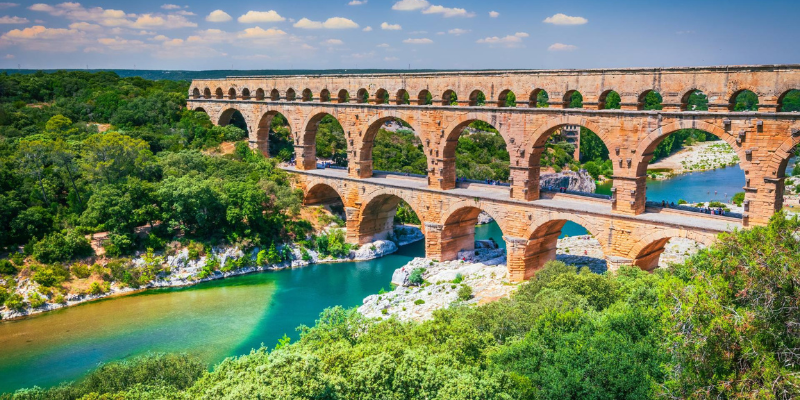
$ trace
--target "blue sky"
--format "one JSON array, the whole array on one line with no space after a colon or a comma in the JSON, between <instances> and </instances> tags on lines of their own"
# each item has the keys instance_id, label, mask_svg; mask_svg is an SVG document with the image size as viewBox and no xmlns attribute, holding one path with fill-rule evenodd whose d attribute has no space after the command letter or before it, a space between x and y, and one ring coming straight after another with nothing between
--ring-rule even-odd
<instances>
[{"instance_id":1,"label":"blue sky","mask_svg":"<svg viewBox=\"0 0 800 400\"><path fill-rule=\"evenodd\" d=\"M800 1L709 1L562 1L384 0L201 1L167 3L163 1L142 0L138 1L32 2L0 2L0 68L107 68L172 69L258 69L409 68L455 69L652 67L739 64L800 63L800 46L797 39L797 21L800 16Z\"/></svg>"}]
</instances>

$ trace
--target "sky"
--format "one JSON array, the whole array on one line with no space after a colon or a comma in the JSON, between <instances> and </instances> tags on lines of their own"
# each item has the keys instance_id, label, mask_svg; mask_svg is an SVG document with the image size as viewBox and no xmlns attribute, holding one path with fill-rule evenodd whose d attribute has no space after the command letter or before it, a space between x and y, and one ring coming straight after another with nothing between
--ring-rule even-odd
<instances>
[{"instance_id":1,"label":"sky","mask_svg":"<svg viewBox=\"0 0 800 400\"><path fill-rule=\"evenodd\" d=\"M170 3L148 0L67 2L0 2L0 68L47 69L65 68L118 69L170 69L193 70L226 69L519 69L652 67L715 65L800 63L800 45L796 37L800 0L599 1L595 0L548 1L520 0L487 1L469 0L356 0L222 1L198 0Z\"/></svg>"}]
</instances>

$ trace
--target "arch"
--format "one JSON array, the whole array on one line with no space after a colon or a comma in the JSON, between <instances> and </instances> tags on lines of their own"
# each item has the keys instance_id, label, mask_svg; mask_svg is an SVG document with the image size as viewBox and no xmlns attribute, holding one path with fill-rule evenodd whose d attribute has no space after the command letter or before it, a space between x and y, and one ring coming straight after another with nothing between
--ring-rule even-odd
<instances>
[{"instance_id":1,"label":"arch","mask_svg":"<svg viewBox=\"0 0 800 400\"><path fill-rule=\"evenodd\" d=\"M457 178L506 182L510 179L510 160L505 159L511 155L508 149L509 138L500 130L477 113L471 113L466 115L462 115L445 128L446 137L441 148L441 158L446 161L438 163L445 188L455 187ZM458 157L458 145L463 142L467 146L473 146L473 148L484 148L487 153L482 156L492 160L487 164L478 160L465 164L465 159ZM469 136L465 136L462 141L462 135L467 127L471 127ZM499 173L497 167L501 168Z\"/></svg>"},{"instance_id":2,"label":"arch","mask_svg":"<svg viewBox=\"0 0 800 400\"><path fill-rule=\"evenodd\" d=\"M538 159L533 159L536 153L536 148L542 148L555 130L568 125L584 127L595 133L603 142L607 149L611 148L608 142L608 137L609 133L608 129L603 129L598 125L590 120L575 116L568 115L549 119L543 124L535 129L529 137L533 139L529 143L525 148L525 154L531 164L527 165L539 165L532 162L538 162Z\"/></svg>"},{"instance_id":3,"label":"arch","mask_svg":"<svg viewBox=\"0 0 800 400\"><path fill-rule=\"evenodd\" d=\"M212 95L211 91L209 88L205 88L203 92L203 97L206 99L211 99Z\"/></svg>"},{"instance_id":4,"label":"arch","mask_svg":"<svg viewBox=\"0 0 800 400\"><path fill-rule=\"evenodd\" d=\"M779 96L777 101L778 107L778 112L800 112L800 90L796 89L789 89L784 92Z\"/></svg>"},{"instance_id":5,"label":"arch","mask_svg":"<svg viewBox=\"0 0 800 400\"><path fill-rule=\"evenodd\" d=\"M195 87L192 91L192 96L194 99L198 99L201 97L201 93L199 89Z\"/></svg>"},{"instance_id":6,"label":"arch","mask_svg":"<svg viewBox=\"0 0 800 400\"><path fill-rule=\"evenodd\" d=\"M323 89L320 93L320 102L330 102L331 98L330 97L330 91L327 89Z\"/></svg>"},{"instance_id":7,"label":"arch","mask_svg":"<svg viewBox=\"0 0 800 400\"><path fill-rule=\"evenodd\" d=\"M256 91L256 94L255 99L258 101L263 101L265 98L265 93L264 89L260 88L259 87Z\"/></svg>"},{"instance_id":8,"label":"arch","mask_svg":"<svg viewBox=\"0 0 800 400\"><path fill-rule=\"evenodd\" d=\"M417 133L421 132L414 119L406 119L402 113L392 110L390 111L382 112L368 120L364 126L366 127L362 136L362 147L355 152L357 154L356 161L358 161L361 169L369 168L369 173L365 176L371 176L373 159L372 155L376 136L381 128L386 122L399 119L404 121L410 125L412 130ZM423 151L427 158L428 154L427 145L423 142Z\"/></svg>"},{"instance_id":9,"label":"arch","mask_svg":"<svg viewBox=\"0 0 800 400\"><path fill-rule=\"evenodd\" d=\"M303 90L302 94L301 101L306 102L312 101L313 99L313 92L309 89L307 88Z\"/></svg>"},{"instance_id":10,"label":"arch","mask_svg":"<svg viewBox=\"0 0 800 400\"><path fill-rule=\"evenodd\" d=\"M531 93L529 97L529 105L528 103L529 108L544 108L548 107L549 95L545 90L540 88L535 88Z\"/></svg>"},{"instance_id":11,"label":"arch","mask_svg":"<svg viewBox=\"0 0 800 400\"><path fill-rule=\"evenodd\" d=\"M621 98L618 92L614 91L612 88L601 93L598 102L598 109L602 110L605 109L621 109Z\"/></svg>"},{"instance_id":12,"label":"arch","mask_svg":"<svg viewBox=\"0 0 800 400\"><path fill-rule=\"evenodd\" d=\"M275 143L277 146L270 146L270 142L273 118L280 114L279 111L271 110L264 113L259 119L256 131L255 140L255 147L266 156L269 157L271 152L276 153L281 150L277 147L281 147L279 143ZM290 128L290 137L293 133Z\"/></svg>"},{"instance_id":13,"label":"arch","mask_svg":"<svg viewBox=\"0 0 800 400\"><path fill-rule=\"evenodd\" d=\"M230 124L236 126L245 130L245 132L249 132L246 119L244 118L244 114L239 110L235 108L228 108L221 112L218 121L217 125L222 126L226 126Z\"/></svg>"},{"instance_id":14,"label":"arch","mask_svg":"<svg viewBox=\"0 0 800 400\"><path fill-rule=\"evenodd\" d=\"M730 97L728 107L729 111L758 111L759 98L754 91L747 89L742 89L733 93Z\"/></svg>"},{"instance_id":15,"label":"arch","mask_svg":"<svg viewBox=\"0 0 800 400\"><path fill-rule=\"evenodd\" d=\"M350 101L350 96L347 90L346 89L342 89L338 92L337 97L337 103L346 103Z\"/></svg>"},{"instance_id":16,"label":"arch","mask_svg":"<svg viewBox=\"0 0 800 400\"><path fill-rule=\"evenodd\" d=\"M196 107L194 110L194 111L201 112L208 114L208 112L202 107Z\"/></svg>"},{"instance_id":17,"label":"arch","mask_svg":"<svg viewBox=\"0 0 800 400\"><path fill-rule=\"evenodd\" d=\"M558 239L562 234L562 230L567 222L572 222L584 228L592 237L597 238L600 232L586 219L578 215L562 213L548 214L545 220L538 220L533 223L522 239L525 240L521 255L517 255L521 260L524 267L523 279L528 279L532 276L549 261L557 259ZM598 240L603 256L610 254L608 244Z\"/></svg>"},{"instance_id":18,"label":"arch","mask_svg":"<svg viewBox=\"0 0 800 400\"><path fill-rule=\"evenodd\" d=\"M681 105L680 107L681 111L704 111L708 110L708 100L702 90L694 88L684 94L681 99Z\"/></svg>"},{"instance_id":19,"label":"arch","mask_svg":"<svg viewBox=\"0 0 800 400\"><path fill-rule=\"evenodd\" d=\"M400 89L396 92L395 99L395 104L400 105L406 105L410 104L410 97L408 93L405 89Z\"/></svg>"},{"instance_id":20,"label":"arch","mask_svg":"<svg viewBox=\"0 0 800 400\"><path fill-rule=\"evenodd\" d=\"M353 238L360 244L368 243L377 240L385 240L393 230L394 224L394 218L397 212L397 208L401 201L406 202L416 214L420 220L424 235L425 221L421 212L423 208L417 202L407 200L405 194L402 190L387 188L374 191L362 199L362 206L359 211L359 216L358 221L348 221L348 232L353 231L357 232L357 238ZM355 226L351 228L351 224L358 224ZM415 198L413 195L408 198Z\"/></svg>"},{"instance_id":21,"label":"arch","mask_svg":"<svg viewBox=\"0 0 800 400\"><path fill-rule=\"evenodd\" d=\"M280 99L280 92L277 90L279 89L272 89L270 93L270 100L273 101L279 101Z\"/></svg>"},{"instance_id":22,"label":"arch","mask_svg":"<svg viewBox=\"0 0 800 400\"><path fill-rule=\"evenodd\" d=\"M509 89L506 89L501 92L498 98L497 107L516 107L516 96L514 92Z\"/></svg>"},{"instance_id":23,"label":"arch","mask_svg":"<svg viewBox=\"0 0 800 400\"><path fill-rule=\"evenodd\" d=\"M451 260L458 259L460 251L471 251L475 249L475 230L480 212L485 212L493 217L500 214L490 207L486 208L482 207L481 202L472 200L463 200L452 205L442 214L441 221L441 231L439 234L438 243L430 243L426 237L427 247L438 247L439 257L443 260ZM508 228L505 224L504 220L495 219L505 239L508 234Z\"/></svg>"},{"instance_id":24,"label":"arch","mask_svg":"<svg viewBox=\"0 0 800 400\"><path fill-rule=\"evenodd\" d=\"M336 165L347 166L347 155L349 148L345 138L343 129L329 132L332 136L328 138L331 146L331 154L320 154L320 150L317 146L318 136L318 129L320 124L327 115L336 120L340 128L342 127L338 119L327 111L322 109L314 109L307 117L303 124L302 142L304 146L304 151L308 157L312 157L316 163L316 157L320 155L326 158L330 157ZM343 152L334 151L338 148L346 150Z\"/></svg>"},{"instance_id":25,"label":"arch","mask_svg":"<svg viewBox=\"0 0 800 400\"><path fill-rule=\"evenodd\" d=\"M457 101L457 95L455 91L450 89L447 89L442 95L442 105L446 106L457 105L458 105Z\"/></svg>"},{"instance_id":26,"label":"arch","mask_svg":"<svg viewBox=\"0 0 800 400\"><path fill-rule=\"evenodd\" d=\"M368 103L369 99L369 94L367 90L368 89L362 88L358 90L356 95L358 104L359 103Z\"/></svg>"},{"instance_id":27,"label":"arch","mask_svg":"<svg viewBox=\"0 0 800 400\"><path fill-rule=\"evenodd\" d=\"M389 96L388 91L382 88L380 88L376 91L375 96L375 104L389 104Z\"/></svg>"},{"instance_id":28,"label":"arch","mask_svg":"<svg viewBox=\"0 0 800 400\"><path fill-rule=\"evenodd\" d=\"M568 90L565 94L563 98L563 108L583 108L583 96L579 91L575 90Z\"/></svg>"},{"instance_id":29,"label":"arch","mask_svg":"<svg viewBox=\"0 0 800 400\"><path fill-rule=\"evenodd\" d=\"M251 96L250 90L246 88L244 88L243 90L242 88L241 99L245 100L249 100Z\"/></svg>"},{"instance_id":30,"label":"arch","mask_svg":"<svg viewBox=\"0 0 800 400\"><path fill-rule=\"evenodd\" d=\"M331 209L335 214L344 214L344 199L335 188L323 182L316 182L312 186L305 188L303 198L303 205L309 206L320 205L332 207L332 205L340 207L339 212L335 212Z\"/></svg>"},{"instance_id":31,"label":"arch","mask_svg":"<svg viewBox=\"0 0 800 400\"><path fill-rule=\"evenodd\" d=\"M224 96L222 88L217 88L215 91L216 100L217 99L223 99L223 95Z\"/></svg>"},{"instance_id":32,"label":"arch","mask_svg":"<svg viewBox=\"0 0 800 400\"><path fill-rule=\"evenodd\" d=\"M486 99L485 95L482 90L477 89L473 90L470 94L469 101L469 105L472 106L481 106L485 105Z\"/></svg>"},{"instance_id":33,"label":"arch","mask_svg":"<svg viewBox=\"0 0 800 400\"><path fill-rule=\"evenodd\" d=\"M235 100L237 97L237 93L235 88L230 88L228 91L228 99Z\"/></svg>"},{"instance_id":34,"label":"arch","mask_svg":"<svg viewBox=\"0 0 800 400\"><path fill-rule=\"evenodd\" d=\"M430 91L426 89L422 89L419 93L417 97L417 104L420 105L432 105L432 96Z\"/></svg>"},{"instance_id":35,"label":"arch","mask_svg":"<svg viewBox=\"0 0 800 400\"><path fill-rule=\"evenodd\" d=\"M288 101L296 101L296 93L294 89L290 88L286 91L286 96L285 100Z\"/></svg>"},{"instance_id":36,"label":"arch","mask_svg":"<svg viewBox=\"0 0 800 400\"><path fill-rule=\"evenodd\" d=\"M709 247L714 241L715 235L697 233L679 229L659 229L646 235L633 245L626 258L631 259L633 264L646 271L651 271L658 267L660 259L660 255L664 252L666 244L673 238L682 238L689 239Z\"/></svg>"},{"instance_id":37,"label":"arch","mask_svg":"<svg viewBox=\"0 0 800 400\"><path fill-rule=\"evenodd\" d=\"M660 93L654 90L650 89L643 92L638 96L637 105L637 110L661 110L663 107L663 98Z\"/></svg>"}]
</instances>

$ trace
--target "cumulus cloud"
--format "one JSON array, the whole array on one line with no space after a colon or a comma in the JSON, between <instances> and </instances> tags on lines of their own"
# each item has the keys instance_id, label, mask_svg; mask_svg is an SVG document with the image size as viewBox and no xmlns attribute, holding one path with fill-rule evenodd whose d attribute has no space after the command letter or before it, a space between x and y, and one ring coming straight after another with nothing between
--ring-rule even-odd
<instances>
[{"instance_id":1,"label":"cumulus cloud","mask_svg":"<svg viewBox=\"0 0 800 400\"><path fill-rule=\"evenodd\" d=\"M182 8L181 6L173 4L164 4L160 7L163 9L168 10L178 10Z\"/></svg>"},{"instance_id":2,"label":"cumulus cloud","mask_svg":"<svg viewBox=\"0 0 800 400\"><path fill-rule=\"evenodd\" d=\"M297 28L306 29L342 29L357 28L360 26L350 19L339 17L332 17L323 22L317 21L313 21L307 18L303 18L294 24L293 26Z\"/></svg>"},{"instance_id":3,"label":"cumulus cloud","mask_svg":"<svg viewBox=\"0 0 800 400\"><path fill-rule=\"evenodd\" d=\"M68 52L77 50L78 46L86 43L86 36L85 32L73 29L53 28L48 28L38 25L22 29L14 29L0 36L0 45L21 45L27 50L47 51L56 52Z\"/></svg>"},{"instance_id":4,"label":"cumulus cloud","mask_svg":"<svg viewBox=\"0 0 800 400\"><path fill-rule=\"evenodd\" d=\"M187 20L184 16L174 15L160 16L148 14L143 14L137 18L135 22L130 26L134 28L141 28L145 29L150 28L174 28L197 27L197 24Z\"/></svg>"},{"instance_id":5,"label":"cumulus cloud","mask_svg":"<svg viewBox=\"0 0 800 400\"><path fill-rule=\"evenodd\" d=\"M352 0L347 4L353 6L366 4L367 2L367 0Z\"/></svg>"},{"instance_id":6,"label":"cumulus cloud","mask_svg":"<svg viewBox=\"0 0 800 400\"><path fill-rule=\"evenodd\" d=\"M580 25L585 24L589 21L586 18L574 16L569 16L562 13L558 13L554 15L543 20L544 23L548 23L556 25Z\"/></svg>"},{"instance_id":7,"label":"cumulus cloud","mask_svg":"<svg viewBox=\"0 0 800 400\"><path fill-rule=\"evenodd\" d=\"M143 42L139 40L130 40L118 37L112 38L101 38L96 40L106 48L111 50L118 51L142 51L149 46Z\"/></svg>"},{"instance_id":8,"label":"cumulus cloud","mask_svg":"<svg viewBox=\"0 0 800 400\"><path fill-rule=\"evenodd\" d=\"M383 22L381 25L381 29L386 30L400 30L402 29L401 25L397 24L390 24L386 22Z\"/></svg>"},{"instance_id":9,"label":"cumulus cloud","mask_svg":"<svg viewBox=\"0 0 800 400\"><path fill-rule=\"evenodd\" d=\"M577 49L577 46L566 44L559 43L555 43L548 47L548 51L572 51Z\"/></svg>"},{"instance_id":10,"label":"cumulus cloud","mask_svg":"<svg viewBox=\"0 0 800 400\"><path fill-rule=\"evenodd\" d=\"M184 15L171 14L167 15L159 14L130 14L121 10L109 9L104 9L100 7L86 8L78 3L65 2L52 6L40 3L34 4L27 8L33 11L44 12L54 16L64 17L73 21L92 22L105 27L138 29L159 27L167 29L175 28L196 27L196 24L186 19Z\"/></svg>"},{"instance_id":11,"label":"cumulus cloud","mask_svg":"<svg viewBox=\"0 0 800 400\"><path fill-rule=\"evenodd\" d=\"M472 17L476 15L471 12L467 12L464 8L449 8L438 5L433 5L423 10L423 14L441 14L445 17Z\"/></svg>"},{"instance_id":12,"label":"cumulus cloud","mask_svg":"<svg viewBox=\"0 0 800 400\"><path fill-rule=\"evenodd\" d=\"M324 45L332 46L336 46L344 44L344 43L342 40L338 39L329 39L321 43Z\"/></svg>"},{"instance_id":13,"label":"cumulus cloud","mask_svg":"<svg viewBox=\"0 0 800 400\"><path fill-rule=\"evenodd\" d=\"M457 28L448 30L448 31L449 34L458 35L464 34L470 32L470 30L460 29L461 28Z\"/></svg>"},{"instance_id":14,"label":"cumulus cloud","mask_svg":"<svg viewBox=\"0 0 800 400\"><path fill-rule=\"evenodd\" d=\"M373 30L374 29L370 26L368 26L364 28L363 27L362 31L367 32L369 32Z\"/></svg>"},{"instance_id":15,"label":"cumulus cloud","mask_svg":"<svg viewBox=\"0 0 800 400\"><path fill-rule=\"evenodd\" d=\"M478 40L477 43L484 44L499 45L503 45L509 47L517 47L522 45L522 38L529 37L529 34L522 32L518 32L513 35L508 35L504 37L493 36Z\"/></svg>"},{"instance_id":16,"label":"cumulus cloud","mask_svg":"<svg viewBox=\"0 0 800 400\"><path fill-rule=\"evenodd\" d=\"M24 24L29 22L30 21L26 18L19 17L15 16L2 16L4 17L0 17L0 24Z\"/></svg>"},{"instance_id":17,"label":"cumulus cloud","mask_svg":"<svg viewBox=\"0 0 800 400\"><path fill-rule=\"evenodd\" d=\"M389 48L390 46L390 45L386 43L383 43L378 45L375 47L384 48Z\"/></svg>"},{"instance_id":18,"label":"cumulus cloud","mask_svg":"<svg viewBox=\"0 0 800 400\"><path fill-rule=\"evenodd\" d=\"M213 22L227 22L232 20L231 16L225 12L219 9L218 10L212 11L205 19L206 21Z\"/></svg>"},{"instance_id":19,"label":"cumulus cloud","mask_svg":"<svg viewBox=\"0 0 800 400\"><path fill-rule=\"evenodd\" d=\"M236 37L241 38L246 38L250 39L259 38L269 38L278 36L282 36L287 35L285 31L279 29L271 28L265 30L257 26L253 28L247 28Z\"/></svg>"},{"instance_id":20,"label":"cumulus cloud","mask_svg":"<svg viewBox=\"0 0 800 400\"><path fill-rule=\"evenodd\" d=\"M411 11L426 8L431 4L426 0L402 0L395 3L392 7L393 10L406 11Z\"/></svg>"},{"instance_id":21,"label":"cumulus cloud","mask_svg":"<svg viewBox=\"0 0 800 400\"><path fill-rule=\"evenodd\" d=\"M402 41L404 42L402 43L413 44L431 44L434 42L430 39L426 38L410 38Z\"/></svg>"},{"instance_id":22,"label":"cumulus cloud","mask_svg":"<svg viewBox=\"0 0 800 400\"><path fill-rule=\"evenodd\" d=\"M243 15L238 18L238 22L243 23L254 23L277 22L281 22L287 19L281 16L274 10L270 10L265 12L255 11L249 11Z\"/></svg>"},{"instance_id":23,"label":"cumulus cloud","mask_svg":"<svg viewBox=\"0 0 800 400\"><path fill-rule=\"evenodd\" d=\"M0 2L0 9L5 9L15 7L20 5L18 3L6 2Z\"/></svg>"},{"instance_id":24,"label":"cumulus cloud","mask_svg":"<svg viewBox=\"0 0 800 400\"><path fill-rule=\"evenodd\" d=\"M103 30L103 27L99 25L86 22L77 22L69 25L69 28L72 29L90 32L98 32Z\"/></svg>"},{"instance_id":25,"label":"cumulus cloud","mask_svg":"<svg viewBox=\"0 0 800 400\"><path fill-rule=\"evenodd\" d=\"M496 18L501 14L498 12L494 11L490 11L489 14L490 17L492 18Z\"/></svg>"}]
</instances>

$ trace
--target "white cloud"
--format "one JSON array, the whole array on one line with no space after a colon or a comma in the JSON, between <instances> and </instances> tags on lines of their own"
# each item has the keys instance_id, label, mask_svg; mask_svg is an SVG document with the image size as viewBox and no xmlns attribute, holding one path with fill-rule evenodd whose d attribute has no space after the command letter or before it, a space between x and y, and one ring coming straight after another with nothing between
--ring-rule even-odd
<instances>
[{"instance_id":1,"label":"white cloud","mask_svg":"<svg viewBox=\"0 0 800 400\"><path fill-rule=\"evenodd\" d=\"M118 37L113 38L101 38L96 41L111 50L120 51L142 51L149 46L143 42L139 40L130 40ZM182 39L172 39L174 40L178 40L182 42Z\"/></svg>"},{"instance_id":2,"label":"white cloud","mask_svg":"<svg viewBox=\"0 0 800 400\"><path fill-rule=\"evenodd\" d=\"M680 35L689 34L693 34L696 32L693 30L685 30L681 31L677 31L676 34Z\"/></svg>"},{"instance_id":3,"label":"white cloud","mask_svg":"<svg viewBox=\"0 0 800 400\"><path fill-rule=\"evenodd\" d=\"M589 21L585 18L581 17L569 16L562 13L558 13L554 15L543 20L544 23L548 23L556 25L580 25L585 24Z\"/></svg>"},{"instance_id":4,"label":"white cloud","mask_svg":"<svg viewBox=\"0 0 800 400\"><path fill-rule=\"evenodd\" d=\"M325 41L320 44L332 46L336 46L344 44L345 43L341 40L337 39L329 39Z\"/></svg>"},{"instance_id":5,"label":"white cloud","mask_svg":"<svg viewBox=\"0 0 800 400\"><path fill-rule=\"evenodd\" d=\"M441 14L445 17L453 17L457 16L462 17L472 17L476 15L471 12L467 12L464 8L449 8L438 5L433 5L423 10L423 14Z\"/></svg>"},{"instance_id":6,"label":"white cloud","mask_svg":"<svg viewBox=\"0 0 800 400\"><path fill-rule=\"evenodd\" d=\"M87 42L85 32L73 29L53 28L47 28L39 25L22 29L14 29L0 36L0 45L21 45L27 50L31 50L57 52L68 52L77 50L78 46Z\"/></svg>"},{"instance_id":7,"label":"white cloud","mask_svg":"<svg viewBox=\"0 0 800 400\"><path fill-rule=\"evenodd\" d=\"M448 30L448 31L449 34L458 35L464 34L470 32L470 30L460 29L461 28L457 28Z\"/></svg>"},{"instance_id":8,"label":"white cloud","mask_svg":"<svg viewBox=\"0 0 800 400\"><path fill-rule=\"evenodd\" d=\"M4 17L0 17L0 24L24 24L29 22L30 21L26 18L19 17L15 16L2 16Z\"/></svg>"},{"instance_id":9,"label":"white cloud","mask_svg":"<svg viewBox=\"0 0 800 400\"><path fill-rule=\"evenodd\" d=\"M577 46L559 43L555 43L548 47L548 51L572 51L577 49Z\"/></svg>"},{"instance_id":10,"label":"white cloud","mask_svg":"<svg viewBox=\"0 0 800 400\"><path fill-rule=\"evenodd\" d=\"M402 0L395 3L392 7L393 10L406 11L411 11L426 8L431 4L426 0Z\"/></svg>"},{"instance_id":11,"label":"white cloud","mask_svg":"<svg viewBox=\"0 0 800 400\"><path fill-rule=\"evenodd\" d=\"M304 29L342 29L357 28L360 26L350 19L339 17L332 17L323 22L309 20L308 18L303 18L294 24L293 27Z\"/></svg>"},{"instance_id":12,"label":"white cloud","mask_svg":"<svg viewBox=\"0 0 800 400\"><path fill-rule=\"evenodd\" d=\"M194 16L197 15L193 12L192 12L185 10L180 10L174 13L177 15L188 16Z\"/></svg>"},{"instance_id":13,"label":"white cloud","mask_svg":"<svg viewBox=\"0 0 800 400\"><path fill-rule=\"evenodd\" d=\"M186 19L185 17L176 15L156 16L149 14L143 14L137 18L135 22L130 26L134 28L153 28L157 27L174 28L197 27L197 24Z\"/></svg>"},{"instance_id":14,"label":"white cloud","mask_svg":"<svg viewBox=\"0 0 800 400\"><path fill-rule=\"evenodd\" d=\"M251 38L249 39L258 38L269 38L278 36L282 36L287 35L285 31L279 29L271 28L265 30L257 26L253 28L248 28L243 31L236 36L239 38Z\"/></svg>"},{"instance_id":15,"label":"white cloud","mask_svg":"<svg viewBox=\"0 0 800 400\"><path fill-rule=\"evenodd\" d=\"M364 53L355 53L350 55L349 57L357 59L360 59L373 58L375 54L374 52L366 52Z\"/></svg>"},{"instance_id":16,"label":"white cloud","mask_svg":"<svg viewBox=\"0 0 800 400\"><path fill-rule=\"evenodd\" d=\"M426 38L410 38L402 41L404 42L402 43L413 44L431 44L434 42L430 39Z\"/></svg>"},{"instance_id":17,"label":"white cloud","mask_svg":"<svg viewBox=\"0 0 800 400\"><path fill-rule=\"evenodd\" d=\"M29 10L36 11L46 12L50 13L55 11L56 9L53 7L49 5L40 3L36 3L28 7Z\"/></svg>"},{"instance_id":18,"label":"white cloud","mask_svg":"<svg viewBox=\"0 0 800 400\"><path fill-rule=\"evenodd\" d=\"M509 47L516 47L521 46L522 42L522 38L529 37L529 34L522 32L518 32L513 35L508 35L504 37L500 37L496 36L479 39L476 43L484 44L499 45L503 45Z\"/></svg>"},{"instance_id":19,"label":"white cloud","mask_svg":"<svg viewBox=\"0 0 800 400\"><path fill-rule=\"evenodd\" d=\"M274 10L270 10L265 12L255 11L249 11L243 15L238 18L238 22L243 23L254 23L277 22L281 22L287 19L281 16Z\"/></svg>"},{"instance_id":20,"label":"white cloud","mask_svg":"<svg viewBox=\"0 0 800 400\"><path fill-rule=\"evenodd\" d=\"M227 22L232 20L232 17L230 15L223 11L218 9L219 10L212 11L205 19L206 21L213 22Z\"/></svg>"},{"instance_id":21,"label":"white cloud","mask_svg":"<svg viewBox=\"0 0 800 400\"><path fill-rule=\"evenodd\" d=\"M498 12L494 11L490 11L489 14L490 17L492 18L496 18L501 14Z\"/></svg>"},{"instance_id":22,"label":"white cloud","mask_svg":"<svg viewBox=\"0 0 800 400\"><path fill-rule=\"evenodd\" d=\"M389 48L390 46L390 45L386 43L383 43L378 45L375 47L384 48Z\"/></svg>"},{"instance_id":23,"label":"white cloud","mask_svg":"<svg viewBox=\"0 0 800 400\"><path fill-rule=\"evenodd\" d=\"M6 2L0 2L0 9L5 9L15 7L20 5L18 3ZM13 58L13 55L12 56Z\"/></svg>"},{"instance_id":24,"label":"white cloud","mask_svg":"<svg viewBox=\"0 0 800 400\"><path fill-rule=\"evenodd\" d=\"M352 0L347 4L353 6L366 4L367 2L367 0Z\"/></svg>"},{"instance_id":25,"label":"white cloud","mask_svg":"<svg viewBox=\"0 0 800 400\"><path fill-rule=\"evenodd\" d=\"M367 32L369 32L373 30L374 29L370 26L368 26L364 28L363 27L362 31Z\"/></svg>"},{"instance_id":26,"label":"white cloud","mask_svg":"<svg viewBox=\"0 0 800 400\"><path fill-rule=\"evenodd\" d=\"M402 29L401 25L397 24L390 24L386 22L383 22L381 25L381 29L386 30L400 30Z\"/></svg>"},{"instance_id":27,"label":"white cloud","mask_svg":"<svg viewBox=\"0 0 800 400\"><path fill-rule=\"evenodd\" d=\"M181 6L173 4L164 4L160 7L163 9L168 10L178 10L182 8Z\"/></svg>"},{"instance_id":28,"label":"white cloud","mask_svg":"<svg viewBox=\"0 0 800 400\"><path fill-rule=\"evenodd\" d=\"M69 25L69 28L72 29L84 31L88 31L97 32L103 30L103 27L99 25L85 22L77 22Z\"/></svg>"}]
</instances>

